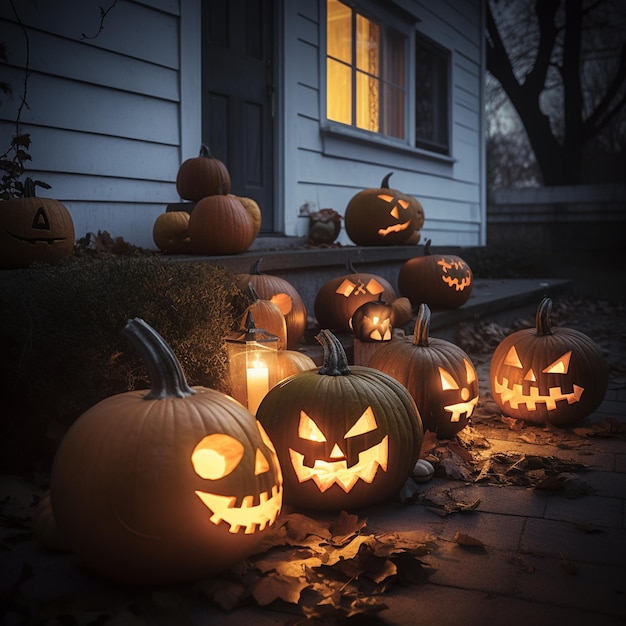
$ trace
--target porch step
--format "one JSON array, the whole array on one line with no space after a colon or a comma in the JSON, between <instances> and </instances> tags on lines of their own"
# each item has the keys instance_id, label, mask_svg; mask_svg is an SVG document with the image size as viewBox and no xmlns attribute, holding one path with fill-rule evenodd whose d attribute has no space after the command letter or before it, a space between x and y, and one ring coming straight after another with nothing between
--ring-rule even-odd
<instances>
[{"instance_id":1,"label":"porch step","mask_svg":"<svg viewBox=\"0 0 626 626\"><path fill-rule=\"evenodd\" d=\"M297 289L304 301L309 316L314 318L314 303L318 290L328 280L348 272L346 263L351 262L357 272L367 272L383 277L393 286L399 296L397 277L401 267L407 259L423 255L423 245L372 247L348 246L332 248L305 248L305 240L294 238L260 238L252 249L236 256L200 257L182 257L189 260L200 260L227 268L235 273L247 273L255 262L260 260L260 272L283 277ZM568 279L475 279L471 296L465 304L457 309L432 312L430 330L432 336L455 342L461 325L472 328L484 321L493 321L505 327L516 319L528 316L532 319L540 301L545 295L555 299L570 290L572 281ZM321 364L322 350L317 341L313 344L302 345L300 349L311 357L317 364ZM337 334L346 349L348 358L353 362L353 337L350 333ZM433 253L460 254L460 248L452 247L431 248ZM411 333L413 321L404 330Z\"/></svg>"}]
</instances>

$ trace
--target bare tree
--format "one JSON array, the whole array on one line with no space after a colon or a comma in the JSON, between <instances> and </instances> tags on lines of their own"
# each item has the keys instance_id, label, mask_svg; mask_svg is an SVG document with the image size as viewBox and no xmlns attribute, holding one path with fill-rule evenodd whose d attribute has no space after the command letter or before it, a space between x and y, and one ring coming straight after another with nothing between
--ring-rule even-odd
<instances>
[{"instance_id":1,"label":"bare tree","mask_svg":"<svg viewBox=\"0 0 626 626\"><path fill-rule=\"evenodd\" d=\"M598 148L604 135L604 148L612 149L606 140L626 132L626 5L619 0L540 0L521 2L517 0L489 0L487 7L487 70L498 82L521 120L545 185L580 184L583 180L585 152L593 145ZM624 141L617 143L623 149ZM606 132L610 126L614 132Z\"/></svg>"}]
</instances>

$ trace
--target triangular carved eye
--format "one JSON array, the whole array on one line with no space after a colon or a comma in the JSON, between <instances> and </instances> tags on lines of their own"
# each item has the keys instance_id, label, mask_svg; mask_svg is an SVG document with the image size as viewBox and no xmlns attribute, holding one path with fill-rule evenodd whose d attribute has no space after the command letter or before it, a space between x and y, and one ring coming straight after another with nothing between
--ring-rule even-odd
<instances>
[{"instance_id":1,"label":"triangular carved eye","mask_svg":"<svg viewBox=\"0 0 626 626\"><path fill-rule=\"evenodd\" d=\"M237 439L225 434L213 434L205 437L196 445L191 456L191 461L196 473L204 479L213 480L223 478L232 472L239 464L244 454L244 447Z\"/></svg>"},{"instance_id":2,"label":"triangular carved eye","mask_svg":"<svg viewBox=\"0 0 626 626\"><path fill-rule=\"evenodd\" d=\"M467 383L469 384L475 382L477 377L476 376L476 372L472 364L466 359L464 359L465 369L466 367Z\"/></svg>"},{"instance_id":3,"label":"triangular carved eye","mask_svg":"<svg viewBox=\"0 0 626 626\"><path fill-rule=\"evenodd\" d=\"M398 203L402 208L406 210L409 206L409 202L401 199L398 199Z\"/></svg>"},{"instance_id":4,"label":"triangular carved eye","mask_svg":"<svg viewBox=\"0 0 626 626\"><path fill-rule=\"evenodd\" d=\"M255 475L259 475L267 472L271 468L265 456L259 448L256 452L255 463Z\"/></svg>"},{"instance_id":5,"label":"triangular carved eye","mask_svg":"<svg viewBox=\"0 0 626 626\"><path fill-rule=\"evenodd\" d=\"M371 407L368 407L357 421L348 431L345 436L346 439L372 431L377 428L377 423Z\"/></svg>"},{"instance_id":6,"label":"triangular carved eye","mask_svg":"<svg viewBox=\"0 0 626 626\"><path fill-rule=\"evenodd\" d=\"M37 211L33 219L32 226L33 229L50 230L50 226L48 218L42 206Z\"/></svg>"},{"instance_id":7,"label":"triangular carved eye","mask_svg":"<svg viewBox=\"0 0 626 626\"><path fill-rule=\"evenodd\" d=\"M459 388L457 383L451 375L450 373L449 373L441 367L438 367L439 371L442 388L442 390L450 390Z\"/></svg>"},{"instance_id":8,"label":"triangular carved eye","mask_svg":"<svg viewBox=\"0 0 626 626\"><path fill-rule=\"evenodd\" d=\"M547 367L543 371L542 369L543 373L560 374L567 374L569 367L572 352L570 351L560 357Z\"/></svg>"},{"instance_id":9,"label":"triangular carved eye","mask_svg":"<svg viewBox=\"0 0 626 626\"><path fill-rule=\"evenodd\" d=\"M303 439L319 442L325 442L326 439L322 432L312 419L302 410L300 413L300 418L298 430L298 436Z\"/></svg>"},{"instance_id":10,"label":"triangular carved eye","mask_svg":"<svg viewBox=\"0 0 626 626\"><path fill-rule=\"evenodd\" d=\"M523 367L521 361L515 348L516 347L511 347L504 360L504 364L521 369Z\"/></svg>"},{"instance_id":11,"label":"triangular carved eye","mask_svg":"<svg viewBox=\"0 0 626 626\"><path fill-rule=\"evenodd\" d=\"M394 197L394 196L386 194L379 194L377 197L385 202L389 203L393 201Z\"/></svg>"}]
</instances>

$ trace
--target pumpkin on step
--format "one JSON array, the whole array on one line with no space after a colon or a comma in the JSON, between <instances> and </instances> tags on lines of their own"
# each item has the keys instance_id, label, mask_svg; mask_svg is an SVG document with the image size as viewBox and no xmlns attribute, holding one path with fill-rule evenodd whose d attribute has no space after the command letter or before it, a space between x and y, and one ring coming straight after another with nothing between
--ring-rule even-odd
<instances>
[{"instance_id":1,"label":"pumpkin on step","mask_svg":"<svg viewBox=\"0 0 626 626\"><path fill-rule=\"evenodd\" d=\"M479 383L475 368L469 356L457 345L445 340L429 337L431 313L427 305L421 304L419 310L412 338L398 337L387 343L371 355L368 365L388 374L405 386L418 406L425 430L429 430L442 439L451 438L467 425L479 399Z\"/></svg>"},{"instance_id":2,"label":"pumpkin on step","mask_svg":"<svg viewBox=\"0 0 626 626\"><path fill-rule=\"evenodd\" d=\"M253 263L248 273L240 274L237 278L237 285L244 294L250 282L260 298L271 301L281 310L287 325L287 347L293 349L298 345L306 330L307 314L305 303L296 288L287 280L279 276L262 273L260 268L261 258Z\"/></svg>"},{"instance_id":3,"label":"pumpkin on step","mask_svg":"<svg viewBox=\"0 0 626 626\"><path fill-rule=\"evenodd\" d=\"M230 193L231 183L229 171L223 162L212 156L207 146L202 144L198 156L187 159L179 167L176 180L176 189L182 199L196 201L208 196L219 193L226 194Z\"/></svg>"},{"instance_id":4,"label":"pumpkin on step","mask_svg":"<svg viewBox=\"0 0 626 626\"><path fill-rule=\"evenodd\" d=\"M449 254L436 254L431 251L431 240L427 239L424 247L423 256L418 256L407 260L402 266L398 275L398 287L401 294L409 299L415 308L424 303L434 310L444 310L457 308L463 305L470 297L473 284L473 275L470 267L460 256Z\"/></svg>"},{"instance_id":5,"label":"pumpkin on step","mask_svg":"<svg viewBox=\"0 0 626 626\"><path fill-rule=\"evenodd\" d=\"M249 313L252 317L254 324L257 328L261 328L270 333L278 338L277 349L282 350L287 347L287 327L285 318L282 312L278 306L270 300L260 298L253 285L249 282L247 292L251 301L241 317L244 321ZM242 322L241 327L245 324Z\"/></svg>"},{"instance_id":6,"label":"pumpkin on step","mask_svg":"<svg viewBox=\"0 0 626 626\"><path fill-rule=\"evenodd\" d=\"M538 306L534 328L521 329L505 337L496 348L491 358L489 376L493 398L502 412L511 417L537 424L549 424L559 427L571 426L580 422L600 405L604 398L608 385L608 366L600 349L594 341L582 332L570 328L552 327L551 316L552 302L551 298L544 298Z\"/></svg>"},{"instance_id":7,"label":"pumpkin on step","mask_svg":"<svg viewBox=\"0 0 626 626\"><path fill-rule=\"evenodd\" d=\"M24 196L11 198L0 203L0 268L24 268L36 262L45 263L55 263L71 255L75 241L74 225L70 213L62 203L50 198L38 198L35 193L35 182L27 177L24 186Z\"/></svg>"},{"instance_id":8,"label":"pumpkin on step","mask_svg":"<svg viewBox=\"0 0 626 626\"><path fill-rule=\"evenodd\" d=\"M294 375L277 384L262 400L256 415L274 443L283 471L286 502L297 507L316 510L353 510L389 499L403 486L419 457L423 434L419 413L408 391L390 376L369 367L348 366L344 349L336 337L325 329L317 337L324 349L323 367Z\"/></svg>"},{"instance_id":9,"label":"pumpkin on step","mask_svg":"<svg viewBox=\"0 0 626 626\"><path fill-rule=\"evenodd\" d=\"M320 327L338 331L351 332L350 319L358 307L381 296L384 301L391 303L396 299L396 292L390 283L383 277L368 272L357 272L350 261L347 265L348 273L328 280L319 289L314 302L314 310L317 321Z\"/></svg>"},{"instance_id":10,"label":"pumpkin on step","mask_svg":"<svg viewBox=\"0 0 626 626\"><path fill-rule=\"evenodd\" d=\"M189 225L190 214L186 211L170 211L161 214L157 217L153 226L153 240L160 251L170 254L191 254L191 244L188 225Z\"/></svg>"},{"instance_id":11,"label":"pumpkin on step","mask_svg":"<svg viewBox=\"0 0 626 626\"><path fill-rule=\"evenodd\" d=\"M367 246L395 245L402 244L407 241L418 227L419 220L423 221L423 210L421 218L417 215L418 207L415 199L395 189L389 188L389 179L392 173L388 173L384 178L379 188L364 189L351 198L346 208L344 218L344 226L347 234L356 245Z\"/></svg>"},{"instance_id":12,"label":"pumpkin on step","mask_svg":"<svg viewBox=\"0 0 626 626\"><path fill-rule=\"evenodd\" d=\"M74 550L92 571L116 581L143 585L181 583L216 574L254 552L280 512L282 501L282 476L274 448L264 430L247 410L231 397L209 388L188 386L178 360L162 337L141 319L133 319L125 327L126 334L141 354L149 371L152 386L149 391L132 391L108 397L89 409L70 427L59 447L53 463L50 492L54 519Z\"/></svg>"}]
</instances>

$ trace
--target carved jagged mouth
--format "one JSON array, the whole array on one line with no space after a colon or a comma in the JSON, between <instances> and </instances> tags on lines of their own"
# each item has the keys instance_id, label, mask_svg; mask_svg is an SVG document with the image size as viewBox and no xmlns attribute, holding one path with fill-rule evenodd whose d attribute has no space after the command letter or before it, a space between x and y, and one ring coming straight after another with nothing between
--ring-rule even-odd
<instances>
[{"instance_id":1,"label":"carved jagged mouth","mask_svg":"<svg viewBox=\"0 0 626 626\"><path fill-rule=\"evenodd\" d=\"M195 493L212 513L210 520L217 525L223 521L230 525L229 532L237 534L242 531L247 535L262 530L267 526L273 524L281 509L283 493L282 486L275 485L272 489L271 497L267 492L261 492L258 505L253 505L254 497L250 495L243 498L240 506L235 506L237 499L233 496L223 496L196 490Z\"/></svg>"},{"instance_id":2,"label":"carved jagged mouth","mask_svg":"<svg viewBox=\"0 0 626 626\"><path fill-rule=\"evenodd\" d=\"M337 484L347 493L351 490L355 483L360 479L367 483L372 483L380 466L383 471L387 471L388 447L388 435L380 443L360 453L358 463L348 468L346 459L334 461L315 460L313 467L304 465L304 455L292 449L289 449L292 465L300 483L312 479L322 493L329 489L333 484Z\"/></svg>"},{"instance_id":3,"label":"carved jagged mouth","mask_svg":"<svg viewBox=\"0 0 626 626\"><path fill-rule=\"evenodd\" d=\"M464 413L468 420L472 414L474 409L478 402L478 396L468 401L449 405L442 407L448 412L452 413L450 420L452 422L459 422Z\"/></svg>"},{"instance_id":4,"label":"carved jagged mouth","mask_svg":"<svg viewBox=\"0 0 626 626\"><path fill-rule=\"evenodd\" d=\"M458 278L446 275L442 276L442 281L450 287L454 287L456 291L461 291L470 286L471 281L469 275L468 275L460 280Z\"/></svg>"},{"instance_id":5,"label":"carved jagged mouth","mask_svg":"<svg viewBox=\"0 0 626 626\"><path fill-rule=\"evenodd\" d=\"M56 242L65 241L66 237L49 237L37 237L29 238L21 237L9 232L10 231L5 231L13 238L19 241L34 245L39 242L49 244L47 245L52 245Z\"/></svg>"},{"instance_id":6,"label":"carved jagged mouth","mask_svg":"<svg viewBox=\"0 0 626 626\"><path fill-rule=\"evenodd\" d=\"M526 405L527 410L535 410L538 403L545 404L548 410L555 410L557 401L565 400L570 404L579 402L584 390L583 388L573 384L573 391L570 393L563 392L560 387L553 387L549 389L549 395L541 395L537 386L530 386L528 394L524 394L522 384L513 384L510 389L508 379L504 378L502 383L495 381L494 392L499 395L503 403L509 403L512 409L516 409L521 405Z\"/></svg>"},{"instance_id":7,"label":"carved jagged mouth","mask_svg":"<svg viewBox=\"0 0 626 626\"><path fill-rule=\"evenodd\" d=\"M385 236L391 233L398 232L405 230L408 228L411 222L409 221L400 224L396 224L383 229L382 228L377 231L380 236Z\"/></svg>"}]
</instances>

